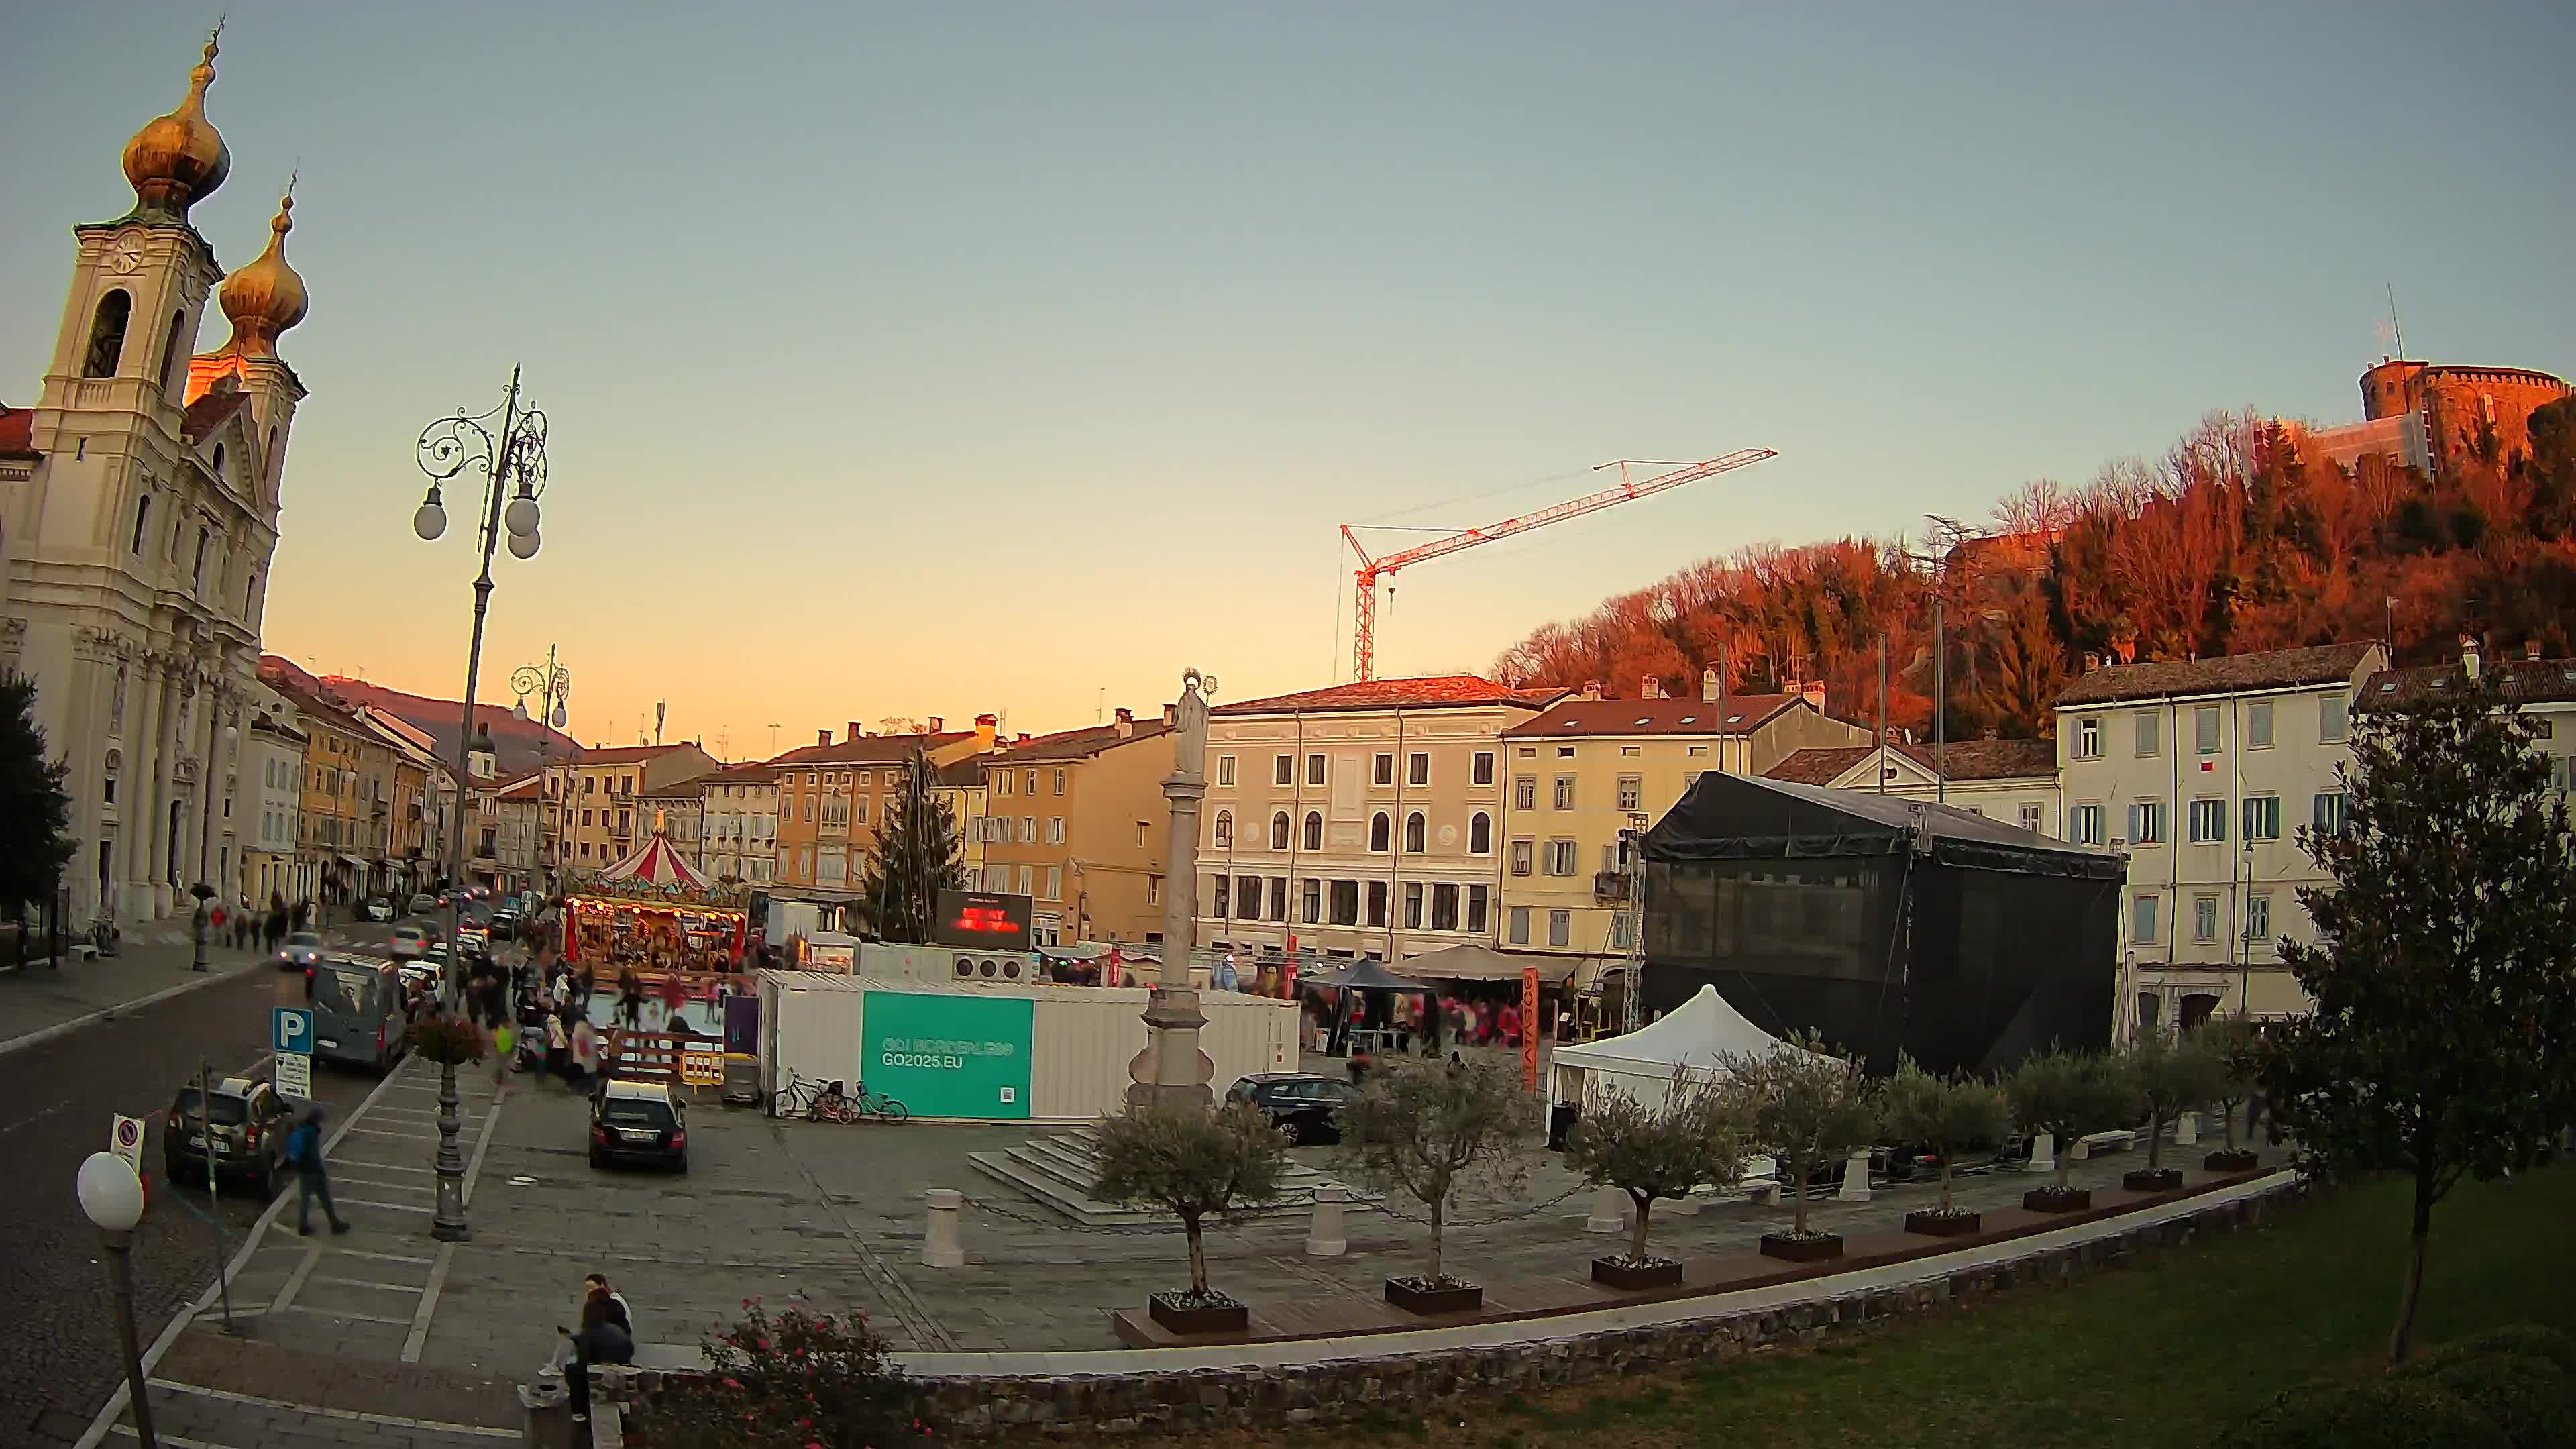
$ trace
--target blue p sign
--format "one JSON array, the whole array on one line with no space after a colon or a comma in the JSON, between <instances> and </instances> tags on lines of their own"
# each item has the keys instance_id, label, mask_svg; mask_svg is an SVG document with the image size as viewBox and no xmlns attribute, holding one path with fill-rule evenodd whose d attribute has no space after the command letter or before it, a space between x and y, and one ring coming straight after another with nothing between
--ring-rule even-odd
<instances>
[{"instance_id":1,"label":"blue p sign","mask_svg":"<svg viewBox=\"0 0 2576 1449\"><path fill-rule=\"evenodd\" d=\"M280 1054L310 1054L313 1042L313 1014L311 1008L279 1006L274 1009L273 1049Z\"/></svg>"}]
</instances>

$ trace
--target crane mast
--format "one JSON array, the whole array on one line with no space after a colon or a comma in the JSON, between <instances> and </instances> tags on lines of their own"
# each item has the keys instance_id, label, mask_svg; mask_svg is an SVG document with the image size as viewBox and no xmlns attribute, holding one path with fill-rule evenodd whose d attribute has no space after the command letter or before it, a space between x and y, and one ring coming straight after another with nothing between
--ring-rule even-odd
<instances>
[{"instance_id":1,"label":"crane mast","mask_svg":"<svg viewBox=\"0 0 2576 1449\"><path fill-rule=\"evenodd\" d=\"M1409 565L1441 557L1662 492L1776 456L1776 450L1757 447L1693 463L1622 459L1596 466L1595 472L1617 468L1621 480L1614 486L1530 513L1432 540L1403 551L1372 558L1349 524L1341 525L1341 532L1360 563L1354 572L1354 678L1363 682L1373 677L1377 580ZM1631 480L1631 469L1657 466L1669 470L1640 480Z\"/></svg>"}]
</instances>

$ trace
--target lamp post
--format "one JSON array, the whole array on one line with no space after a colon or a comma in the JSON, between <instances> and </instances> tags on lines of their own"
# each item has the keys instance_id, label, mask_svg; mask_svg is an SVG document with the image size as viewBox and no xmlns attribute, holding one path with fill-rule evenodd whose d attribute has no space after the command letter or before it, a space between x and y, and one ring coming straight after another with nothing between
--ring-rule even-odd
<instances>
[{"instance_id":1,"label":"lamp post","mask_svg":"<svg viewBox=\"0 0 2576 1449\"><path fill-rule=\"evenodd\" d=\"M520 407L520 370L515 366L501 407L482 414L444 417L425 428L416 445L417 464L431 481L412 523L422 541L436 541L447 527L440 486L473 468L482 471L485 490L478 518L479 573L473 584L474 604L456 763L456 799L450 827L450 943L441 995L449 1010L461 999L461 953L456 946L463 899L457 888L463 862L466 795L471 775L469 756L474 737L475 694L490 594L493 590L492 559L505 531L511 555L524 561L539 552L540 497L546 484L546 419L541 410ZM455 1063L442 1063L433 1238L454 1242L471 1238L462 1201L463 1160ZM498 415L498 434L484 425Z\"/></svg>"},{"instance_id":2,"label":"lamp post","mask_svg":"<svg viewBox=\"0 0 2576 1449\"><path fill-rule=\"evenodd\" d=\"M132 1234L144 1211L144 1194L135 1171L112 1152L91 1153L78 1170L75 1192L83 1212L101 1232L136 1436L143 1449L156 1449L157 1442L151 1421L134 1311L130 1253Z\"/></svg>"}]
</instances>

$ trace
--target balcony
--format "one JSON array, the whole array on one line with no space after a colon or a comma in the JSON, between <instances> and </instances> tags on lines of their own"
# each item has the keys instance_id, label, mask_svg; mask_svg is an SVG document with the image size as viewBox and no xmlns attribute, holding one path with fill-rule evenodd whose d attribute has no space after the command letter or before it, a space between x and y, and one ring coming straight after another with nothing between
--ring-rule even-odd
<instances>
[{"instance_id":1,"label":"balcony","mask_svg":"<svg viewBox=\"0 0 2576 1449\"><path fill-rule=\"evenodd\" d=\"M1615 871L1596 872L1593 878L1593 893L1595 901L1600 904L1623 903L1631 898L1630 879L1627 872Z\"/></svg>"}]
</instances>

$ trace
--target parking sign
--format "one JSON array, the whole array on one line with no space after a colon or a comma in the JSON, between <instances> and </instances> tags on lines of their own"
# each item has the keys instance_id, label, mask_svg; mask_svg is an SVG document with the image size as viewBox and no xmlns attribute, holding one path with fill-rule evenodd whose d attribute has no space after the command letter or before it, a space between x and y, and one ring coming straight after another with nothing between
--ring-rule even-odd
<instances>
[{"instance_id":1,"label":"parking sign","mask_svg":"<svg viewBox=\"0 0 2576 1449\"><path fill-rule=\"evenodd\" d=\"M110 1151L141 1176L141 1160L145 1123L141 1118L116 1114L113 1118Z\"/></svg>"},{"instance_id":2,"label":"parking sign","mask_svg":"<svg viewBox=\"0 0 2576 1449\"><path fill-rule=\"evenodd\" d=\"M308 1007L278 1006L274 1010L273 1050L281 1055L290 1054L309 1055L312 1049L313 1037L313 1010Z\"/></svg>"}]
</instances>

